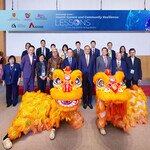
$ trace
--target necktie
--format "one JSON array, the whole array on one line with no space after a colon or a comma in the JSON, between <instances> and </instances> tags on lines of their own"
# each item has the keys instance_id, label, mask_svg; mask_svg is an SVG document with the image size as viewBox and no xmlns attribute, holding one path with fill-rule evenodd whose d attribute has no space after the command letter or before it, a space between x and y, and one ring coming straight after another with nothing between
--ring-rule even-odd
<instances>
[{"instance_id":1,"label":"necktie","mask_svg":"<svg viewBox=\"0 0 150 150\"><path fill-rule=\"evenodd\" d=\"M108 56L111 57L111 50L108 50Z\"/></svg>"},{"instance_id":2,"label":"necktie","mask_svg":"<svg viewBox=\"0 0 150 150\"><path fill-rule=\"evenodd\" d=\"M77 49L77 53L79 54L80 53L80 49Z\"/></svg>"},{"instance_id":3,"label":"necktie","mask_svg":"<svg viewBox=\"0 0 150 150\"><path fill-rule=\"evenodd\" d=\"M42 54L45 56L45 48L43 46Z\"/></svg>"},{"instance_id":4,"label":"necktie","mask_svg":"<svg viewBox=\"0 0 150 150\"><path fill-rule=\"evenodd\" d=\"M95 51L94 47L92 50L92 55L94 55Z\"/></svg>"},{"instance_id":5,"label":"necktie","mask_svg":"<svg viewBox=\"0 0 150 150\"><path fill-rule=\"evenodd\" d=\"M86 55L86 63L88 67L89 61L89 55Z\"/></svg>"},{"instance_id":6,"label":"necktie","mask_svg":"<svg viewBox=\"0 0 150 150\"><path fill-rule=\"evenodd\" d=\"M105 67L107 68L107 57L104 58Z\"/></svg>"},{"instance_id":7,"label":"necktie","mask_svg":"<svg viewBox=\"0 0 150 150\"><path fill-rule=\"evenodd\" d=\"M42 76L45 76L45 65L43 61L42 64Z\"/></svg>"},{"instance_id":8,"label":"necktie","mask_svg":"<svg viewBox=\"0 0 150 150\"><path fill-rule=\"evenodd\" d=\"M120 67L120 61L118 61L117 66L119 69Z\"/></svg>"},{"instance_id":9,"label":"necktie","mask_svg":"<svg viewBox=\"0 0 150 150\"><path fill-rule=\"evenodd\" d=\"M72 60L73 59L69 58L69 63L71 67L72 61Z\"/></svg>"}]
</instances>

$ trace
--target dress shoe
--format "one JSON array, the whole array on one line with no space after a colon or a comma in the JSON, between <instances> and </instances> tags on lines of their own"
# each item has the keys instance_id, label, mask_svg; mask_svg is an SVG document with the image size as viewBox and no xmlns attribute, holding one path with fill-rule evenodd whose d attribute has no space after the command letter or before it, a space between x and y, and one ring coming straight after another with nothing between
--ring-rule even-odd
<instances>
[{"instance_id":1,"label":"dress shoe","mask_svg":"<svg viewBox=\"0 0 150 150\"><path fill-rule=\"evenodd\" d=\"M93 107L90 103L90 105L88 105L90 109L93 109Z\"/></svg>"},{"instance_id":2,"label":"dress shoe","mask_svg":"<svg viewBox=\"0 0 150 150\"><path fill-rule=\"evenodd\" d=\"M12 104L7 104L7 107L10 107L11 105Z\"/></svg>"},{"instance_id":3,"label":"dress shoe","mask_svg":"<svg viewBox=\"0 0 150 150\"><path fill-rule=\"evenodd\" d=\"M13 108L14 107L18 104L16 103L17 104L13 104Z\"/></svg>"},{"instance_id":4,"label":"dress shoe","mask_svg":"<svg viewBox=\"0 0 150 150\"><path fill-rule=\"evenodd\" d=\"M83 108L86 109L87 107L87 105L85 104L83 104Z\"/></svg>"}]
</instances>

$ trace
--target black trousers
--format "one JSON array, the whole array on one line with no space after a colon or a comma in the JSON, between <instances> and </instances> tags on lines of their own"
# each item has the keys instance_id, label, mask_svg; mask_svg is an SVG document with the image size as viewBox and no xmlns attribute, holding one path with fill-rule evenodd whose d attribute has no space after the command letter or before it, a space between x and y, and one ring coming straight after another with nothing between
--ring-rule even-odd
<instances>
[{"instance_id":1,"label":"black trousers","mask_svg":"<svg viewBox=\"0 0 150 150\"><path fill-rule=\"evenodd\" d=\"M127 78L126 84L127 88L129 88L133 85L136 84L134 85L138 85L138 81L133 79L132 77L129 81Z\"/></svg>"},{"instance_id":2,"label":"black trousers","mask_svg":"<svg viewBox=\"0 0 150 150\"><path fill-rule=\"evenodd\" d=\"M84 77L83 75L82 87L83 85L83 105L88 104L86 105L91 105L92 103L92 94L93 84L91 84L89 80L86 76Z\"/></svg>"},{"instance_id":3,"label":"black trousers","mask_svg":"<svg viewBox=\"0 0 150 150\"><path fill-rule=\"evenodd\" d=\"M45 92L46 90L46 84L47 80L45 80L47 79L43 80L39 77L37 78L38 84L38 90L42 91L40 92Z\"/></svg>"},{"instance_id":4,"label":"black trousers","mask_svg":"<svg viewBox=\"0 0 150 150\"><path fill-rule=\"evenodd\" d=\"M18 102L18 87L17 83L13 83L15 84L6 85L6 101L7 105L12 105L10 104L16 105Z\"/></svg>"},{"instance_id":5,"label":"black trousers","mask_svg":"<svg viewBox=\"0 0 150 150\"><path fill-rule=\"evenodd\" d=\"M50 80L50 89L54 87L53 84L53 80Z\"/></svg>"}]
</instances>

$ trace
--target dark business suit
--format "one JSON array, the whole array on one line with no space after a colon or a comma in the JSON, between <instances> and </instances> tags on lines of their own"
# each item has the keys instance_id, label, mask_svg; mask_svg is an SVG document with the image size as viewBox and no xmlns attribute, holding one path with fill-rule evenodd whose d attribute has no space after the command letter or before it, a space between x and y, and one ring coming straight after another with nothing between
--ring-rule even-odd
<instances>
[{"instance_id":1,"label":"dark business suit","mask_svg":"<svg viewBox=\"0 0 150 150\"><path fill-rule=\"evenodd\" d=\"M83 93L83 105L88 104L86 105L91 105L92 103L92 93L93 81L93 77L95 73L95 60L94 56L90 55L89 56L89 63L87 66L85 55L84 53L81 57L80 55L79 62L79 69L80 69L82 73L82 77Z\"/></svg>"},{"instance_id":2,"label":"dark business suit","mask_svg":"<svg viewBox=\"0 0 150 150\"><path fill-rule=\"evenodd\" d=\"M122 60L126 61L126 60L128 56L127 52L126 54L125 52L121 57Z\"/></svg>"},{"instance_id":3,"label":"dark business suit","mask_svg":"<svg viewBox=\"0 0 150 150\"><path fill-rule=\"evenodd\" d=\"M62 68L63 70L66 66L70 66L72 71L77 69L77 62L75 57L72 57L72 61L70 65L69 58L65 58L62 63Z\"/></svg>"},{"instance_id":4,"label":"dark business suit","mask_svg":"<svg viewBox=\"0 0 150 150\"><path fill-rule=\"evenodd\" d=\"M121 60L121 63L119 68L117 65L117 60L115 59L113 60L112 61L112 75L114 75L117 71L121 71L124 72L125 78L126 80L127 74L127 65L125 61L123 60Z\"/></svg>"},{"instance_id":5,"label":"dark business suit","mask_svg":"<svg viewBox=\"0 0 150 150\"><path fill-rule=\"evenodd\" d=\"M45 47L44 57L45 56L46 57L46 61L49 61L47 60L51 57L50 54L51 56L50 51L49 49ZM42 48L41 47L36 50L36 55L39 61L39 57L42 53L43 54Z\"/></svg>"},{"instance_id":6,"label":"dark business suit","mask_svg":"<svg viewBox=\"0 0 150 150\"><path fill-rule=\"evenodd\" d=\"M108 53L107 57L108 55L112 60L115 59L116 59L116 52L113 50L111 50L111 58Z\"/></svg>"},{"instance_id":7,"label":"dark business suit","mask_svg":"<svg viewBox=\"0 0 150 150\"><path fill-rule=\"evenodd\" d=\"M47 64L45 60L43 63L43 64L41 63L43 62L37 62L36 65L36 72L38 85L38 89L42 91L40 92L45 92L46 88L46 84L47 80L46 79L44 80L41 79L40 76L46 76L47 74ZM42 75L42 64L43 66L44 64L44 69L43 67L44 71L43 69L44 73Z\"/></svg>"},{"instance_id":8,"label":"dark business suit","mask_svg":"<svg viewBox=\"0 0 150 150\"><path fill-rule=\"evenodd\" d=\"M134 64L132 64L131 56L130 58L129 56L126 60L127 66L127 80L126 84L129 89L131 86L131 81L133 85L134 84L138 85L138 80L141 80L142 78L142 73L141 64L141 60L139 58L135 57L134 60Z\"/></svg>"},{"instance_id":9,"label":"dark business suit","mask_svg":"<svg viewBox=\"0 0 150 150\"><path fill-rule=\"evenodd\" d=\"M74 49L73 54L77 61L78 62L79 61L79 57L84 54L84 50L82 49L76 50L78 49Z\"/></svg>"},{"instance_id":10,"label":"dark business suit","mask_svg":"<svg viewBox=\"0 0 150 150\"><path fill-rule=\"evenodd\" d=\"M21 61L21 69L23 72L23 78L24 90L24 94L27 90L29 85L29 91L33 91L34 89L34 84L35 72L36 58L33 54L32 65L30 62L29 55L25 55L25 57L24 55Z\"/></svg>"},{"instance_id":11,"label":"dark business suit","mask_svg":"<svg viewBox=\"0 0 150 150\"><path fill-rule=\"evenodd\" d=\"M96 72L103 72L107 69L111 70L112 66L111 62L111 58L107 56L106 59L107 57L107 64L106 66L103 58L103 56L99 56L98 58L97 56L96 63Z\"/></svg>"},{"instance_id":12,"label":"dark business suit","mask_svg":"<svg viewBox=\"0 0 150 150\"><path fill-rule=\"evenodd\" d=\"M9 63L5 65L4 68L3 73L2 80L4 80L6 85L6 99L7 105L9 105L13 104L15 106L18 102L18 86L17 84L18 80L21 76L21 71L20 64L16 63L15 63L12 68Z\"/></svg>"},{"instance_id":13,"label":"dark business suit","mask_svg":"<svg viewBox=\"0 0 150 150\"><path fill-rule=\"evenodd\" d=\"M95 47L94 54L92 54L92 49L91 47L90 54L93 55L95 58L96 61L96 58L100 56L100 50L96 48Z\"/></svg>"}]
</instances>

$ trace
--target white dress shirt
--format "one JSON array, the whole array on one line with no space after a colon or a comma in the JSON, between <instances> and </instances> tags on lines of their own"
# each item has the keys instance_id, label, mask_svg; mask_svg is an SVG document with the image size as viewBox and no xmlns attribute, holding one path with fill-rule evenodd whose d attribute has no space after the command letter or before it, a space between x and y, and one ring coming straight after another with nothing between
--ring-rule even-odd
<instances>
[{"instance_id":1,"label":"white dress shirt","mask_svg":"<svg viewBox=\"0 0 150 150\"><path fill-rule=\"evenodd\" d=\"M32 66L33 59L33 55L28 54L29 56L30 62Z\"/></svg>"},{"instance_id":2,"label":"white dress shirt","mask_svg":"<svg viewBox=\"0 0 150 150\"><path fill-rule=\"evenodd\" d=\"M134 65L134 61L135 57L131 57L132 65Z\"/></svg>"}]
</instances>

